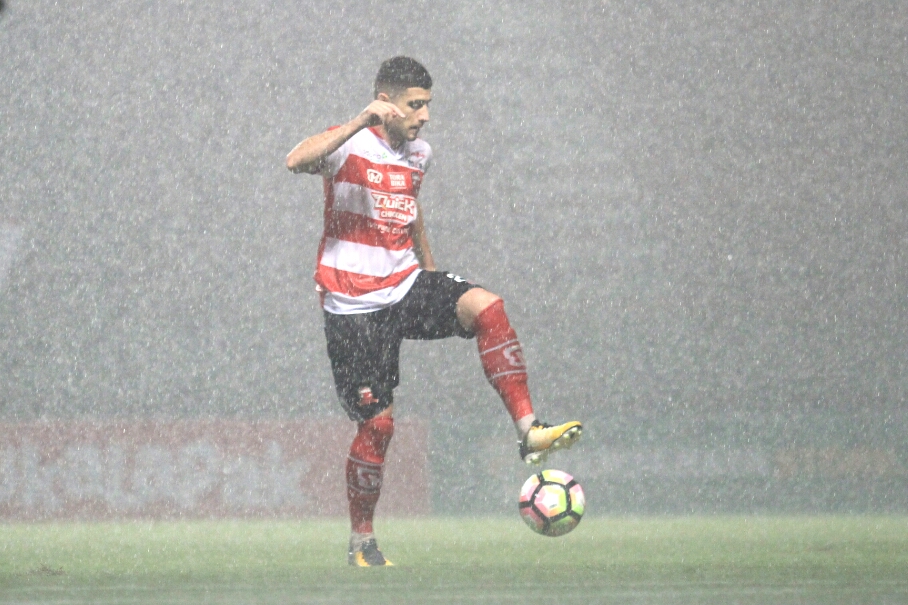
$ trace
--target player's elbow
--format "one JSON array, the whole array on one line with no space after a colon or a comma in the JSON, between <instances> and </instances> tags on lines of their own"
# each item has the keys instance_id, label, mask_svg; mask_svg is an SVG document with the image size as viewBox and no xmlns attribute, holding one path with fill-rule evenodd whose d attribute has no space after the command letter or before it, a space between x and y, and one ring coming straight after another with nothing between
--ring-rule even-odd
<instances>
[{"instance_id":1,"label":"player's elbow","mask_svg":"<svg viewBox=\"0 0 908 605\"><path fill-rule=\"evenodd\" d=\"M287 157L286 166L291 172L297 174L301 173L314 174L318 171L318 163L307 163L298 160L291 155Z\"/></svg>"},{"instance_id":2,"label":"player's elbow","mask_svg":"<svg viewBox=\"0 0 908 605\"><path fill-rule=\"evenodd\" d=\"M303 172L299 163L291 156L293 155L288 155L286 161L286 165L287 169L293 173L298 173Z\"/></svg>"}]
</instances>

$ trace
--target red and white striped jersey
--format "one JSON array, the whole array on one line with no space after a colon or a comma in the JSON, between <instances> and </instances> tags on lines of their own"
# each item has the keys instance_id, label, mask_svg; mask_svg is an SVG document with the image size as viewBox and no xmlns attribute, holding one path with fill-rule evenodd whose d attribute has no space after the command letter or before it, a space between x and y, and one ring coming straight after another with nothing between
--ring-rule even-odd
<instances>
[{"instance_id":1,"label":"red and white striped jersey","mask_svg":"<svg viewBox=\"0 0 908 605\"><path fill-rule=\"evenodd\" d=\"M315 280L322 295L322 304L326 311L338 314L350 314L374 311L394 304L406 295L420 271L411 236L411 226L417 217L416 196L431 157L431 147L420 138L406 143L398 150L392 149L385 140L372 129L363 129L327 158L322 173L325 189L324 232L319 248Z\"/></svg>"}]
</instances>

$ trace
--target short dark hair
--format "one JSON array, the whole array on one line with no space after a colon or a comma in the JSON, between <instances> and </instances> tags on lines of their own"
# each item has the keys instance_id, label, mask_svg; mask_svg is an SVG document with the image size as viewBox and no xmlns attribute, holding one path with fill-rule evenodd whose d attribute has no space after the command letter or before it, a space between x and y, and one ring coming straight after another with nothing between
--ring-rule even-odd
<instances>
[{"instance_id":1,"label":"short dark hair","mask_svg":"<svg viewBox=\"0 0 908 605\"><path fill-rule=\"evenodd\" d=\"M380 91L386 92L390 90L403 90L413 87L432 89L432 79L425 67L414 59L404 56L397 56L384 61L381 65L375 79L374 90L374 96L377 97Z\"/></svg>"}]
</instances>

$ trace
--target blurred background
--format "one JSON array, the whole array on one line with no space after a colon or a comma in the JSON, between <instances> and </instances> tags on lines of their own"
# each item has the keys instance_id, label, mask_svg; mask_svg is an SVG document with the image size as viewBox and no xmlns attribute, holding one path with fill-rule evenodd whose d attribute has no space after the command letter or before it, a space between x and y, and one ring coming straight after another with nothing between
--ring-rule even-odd
<instances>
[{"instance_id":1,"label":"blurred background","mask_svg":"<svg viewBox=\"0 0 908 605\"><path fill-rule=\"evenodd\" d=\"M434 77L432 120L422 134L436 154L420 195L437 264L502 295L527 354L538 415L545 420L583 419L586 442L552 462L582 480L594 512L907 511L908 507L908 213L908 15L900 2L881 0L719 2L658 0L494 3L344 0L330 2L6 1L0 19L0 418L7 423L76 419L325 419L347 425L334 394L312 275L321 227L321 179L289 174L283 158L300 139L355 116L370 100L373 77L382 59L405 53L423 62ZM511 511L528 470L519 462L511 422L482 374L473 341L405 344L396 414L429 423L432 503L436 512Z\"/></svg>"}]
</instances>

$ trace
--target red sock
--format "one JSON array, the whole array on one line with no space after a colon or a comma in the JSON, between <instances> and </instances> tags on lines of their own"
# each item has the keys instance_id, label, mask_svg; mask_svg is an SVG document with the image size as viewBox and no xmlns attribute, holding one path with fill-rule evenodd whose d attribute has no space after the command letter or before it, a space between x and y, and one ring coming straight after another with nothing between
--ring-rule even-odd
<instances>
[{"instance_id":1,"label":"red sock","mask_svg":"<svg viewBox=\"0 0 908 605\"><path fill-rule=\"evenodd\" d=\"M507 410L515 422L533 412L527 381L526 365L521 346L504 310L504 301L498 300L480 313L474 320L473 330L476 335L480 358L485 375L501 397Z\"/></svg>"},{"instance_id":2,"label":"red sock","mask_svg":"<svg viewBox=\"0 0 908 605\"><path fill-rule=\"evenodd\" d=\"M384 457L394 431L393 417L379 416L361 423L351 446L346 466L347 493L352 532L361 533L372 533L373 529L372 524L375 508L379 499L382 483Z\"/></svg>"}]
</instances>

